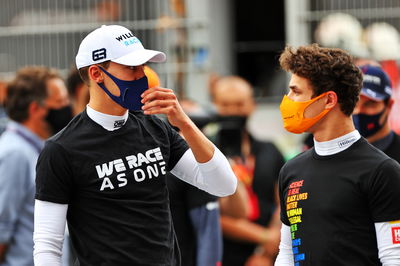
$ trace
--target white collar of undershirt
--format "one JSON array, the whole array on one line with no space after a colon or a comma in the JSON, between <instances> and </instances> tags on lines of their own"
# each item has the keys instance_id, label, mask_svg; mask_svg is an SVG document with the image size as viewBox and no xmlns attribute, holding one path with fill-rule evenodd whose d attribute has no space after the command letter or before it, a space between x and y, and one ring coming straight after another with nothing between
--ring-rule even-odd
<instances>
[{"instance_id":1,"label":"white collar of undershirt","mask_svg":"<svg viewBox=\"0 0 400 266\"><path fill-rule=\"evenodd\" d=\"M348 148L358 140L362 137L361 136L360 133L356 130L353 131L343 136L327 141L321 142L319 142L314 139L315 151L318 155L323 156L332 155L338 153L347 149Z\"/></svg>"},{"instance_id":2,"label":"white collar of undershirt","mask_svg":"<svg viewBox=\"0 0 400 266\"><path fill-rule=\"evenodd\" d=\"M88 117L108 131L113 131L118 129L122 127L126 122L128 118L128 109L125 114L121 116L116 116L103 113L97 111L92 108L88 105L87 105L86 109Z\"/></svg>"}]
</instances>

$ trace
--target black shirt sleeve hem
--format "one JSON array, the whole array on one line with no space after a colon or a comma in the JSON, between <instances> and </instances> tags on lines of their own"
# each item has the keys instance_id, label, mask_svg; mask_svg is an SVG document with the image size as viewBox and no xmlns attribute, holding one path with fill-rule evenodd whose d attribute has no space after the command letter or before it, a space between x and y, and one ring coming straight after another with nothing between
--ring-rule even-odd
<instances>
[{"instance_id":1,"label":"black shirt sleeve hem","mask_svg":"<svg viewBox=\"0 0 400 266\"><path fill-rule=\"evenodd\" d=\"M65 199L57 198L41 194L36 193L35 195L35 199L39 200L46 201L54 203L63 204L69 204L69 201Z\"/></svg>"},{"instance_id":2,"label":"black shirt sleeve hem","mask_svg":"<svg viewBox=\"0 0 400 266\"><path fill-rule=\"evenodd\" d=\"M393 221L397 221L400 220L400 215L398 214L393 214L393 216L377 217L374 218L374 223L389 222Z\"/></svg>"},{"instance_id":3,"label":"black shirt sleeve hem","mask_svg":"<svg viewBox=\"0 0 400 266\"><path fill-rule=\"evenodd\" d=\"M182 157L190 148L187 144L186 147L186 149L182 150L182 152L176 157L180 159L176 159L172 164L171 162L169 166L168 166L170 171L171 170L176 166L176 165Z\"/></svg>"}]
</instances>

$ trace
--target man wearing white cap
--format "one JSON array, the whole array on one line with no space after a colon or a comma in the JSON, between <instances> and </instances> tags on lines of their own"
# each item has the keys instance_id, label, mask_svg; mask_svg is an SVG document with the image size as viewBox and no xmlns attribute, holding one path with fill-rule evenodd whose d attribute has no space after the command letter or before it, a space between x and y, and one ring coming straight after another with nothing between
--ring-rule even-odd
<instances>
[{"instance_id":1,"label":"man wearing white cap","mask_svg":"<svg viewBox=\"0 0 400 266\"><path fill-rule=\"evenodd\" d=\"M34 251L35 265L60 265L61 247L65 223L67 219L71 237L80 265L124 266L139 265L181 265L171 220L165 176L168 171L185 181L212 194L219 196L231 195L235 190L237 181L225 157L197 128L182 110L172 90L158 87L148 89L147 79L143 71L143 65L147 62L161 62L165 60L165 53L145 49L131 31L121 26L114 25L101 27L92 32L82 41L76 59L77 68L90 89L90 100L85 111L75 117L65 129L49 140L39 158L37 166L35 213ZM152 114L165 114L172 125L180 129L185 138L186 142L166 123Z\"/></svg>"}]
</instances>

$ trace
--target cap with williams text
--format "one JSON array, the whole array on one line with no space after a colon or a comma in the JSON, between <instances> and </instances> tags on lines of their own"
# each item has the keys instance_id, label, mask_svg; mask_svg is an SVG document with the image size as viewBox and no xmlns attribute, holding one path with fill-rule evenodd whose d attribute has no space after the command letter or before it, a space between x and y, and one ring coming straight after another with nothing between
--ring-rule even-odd
<instances>
[{"instance_id":1,"label":"cap with williams text","mask_svg":"<svg viewBox=\"0 0 400 266\"><path fill-rule=\"evenodd\" d=\"M122 26L116 25L104 25L90 33L82 40L76 58L76 65L78 69L95 64L110 60L110 61L125 65L132 66L142 65L147 62L164 62L167 56L162 52L153 50L145 49L139 39L128 29Z\"/></svg>"},{"instance_id":2,"label":"cap with williams text","mask_svg":"<svg viewBox=\"0 0 400 266\"><path fill-rule=\"evenodd\" d=\"M359 66L363 73L363 84L361 92L361 95L363 95L374 100L379 101L385 100L391 97L392 93L391 82L388 76L381 67L369 65Z\"/></svg>"}]
</instances>

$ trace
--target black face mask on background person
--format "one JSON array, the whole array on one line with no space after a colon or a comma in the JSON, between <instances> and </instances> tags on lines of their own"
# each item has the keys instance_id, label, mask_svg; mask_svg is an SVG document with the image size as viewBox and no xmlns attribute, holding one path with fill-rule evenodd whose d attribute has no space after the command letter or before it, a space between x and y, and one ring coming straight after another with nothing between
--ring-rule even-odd
<instances>
[{"instance_id":1,"label":"black face mask on background person","mask_svg":"<svg viewBox=\"0 0 400 266\"><path fill-rule=\"evenodd\" d=\"M62 129L69 123L73 116L72 107L69 105L66 106L59 109L49 109L48 113L46 117L46 121L48 122L51 127L53 135L57 133Z\"/></svg>"},{"instance_id":2,"label":"black face mask on background person","mask_svg":"<svg viewBox=\"0 0 400 266\"><path fill-rule=\"evenodd\" d=\"M225 156L230 157L236 157L242 155L241 147L242 139L248 117L246 116L218 116L217 121L220 127L217 137L217 146Z\"/></svg>"},{"instance_id":3,"label":"black face mask on background person","mask_svg":"<svg viewBox=\"0 0 400 266\"><path fill-rule=\"evenodd\" d=\"M379 122L382 116L386 110L386 108L381 112L377 114L373 115L360 114L354 115L353 116L353 121L356 128L359 132L364 138L367 138L373 135L379 131L385 124L388 118L386 115L386 117L382 124Z\"/></svg>"}]
</instances>

